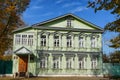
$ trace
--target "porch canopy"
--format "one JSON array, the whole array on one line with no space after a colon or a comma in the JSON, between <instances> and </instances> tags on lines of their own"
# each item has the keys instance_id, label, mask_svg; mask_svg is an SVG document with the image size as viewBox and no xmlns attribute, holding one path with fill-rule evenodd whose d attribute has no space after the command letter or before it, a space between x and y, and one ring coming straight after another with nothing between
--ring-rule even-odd
<instances>
[{"instance_id":1,"label":"porch canopy","mask_svg":"<svg viewBox=\"0 0 120 80\"><path fill-rule=\"evenodd\" d=\"M22 47L14 51L14 54L19 55L31 55L32 53L30 50L24 47Z\"/></svg>"}]
</instances>

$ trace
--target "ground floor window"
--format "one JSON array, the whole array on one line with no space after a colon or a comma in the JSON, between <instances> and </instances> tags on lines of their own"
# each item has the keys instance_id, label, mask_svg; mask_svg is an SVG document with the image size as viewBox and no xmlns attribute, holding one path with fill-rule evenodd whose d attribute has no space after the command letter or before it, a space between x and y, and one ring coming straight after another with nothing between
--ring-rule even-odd
<instances>
[{"instance_id":1,"label":"ground floor window","mask_svg":"<svg viewBox=\"0 0 120 80\"><path fill-rule=\"evenodd\" d=\"M84 69L84 63L85 65L84 60L83 58L79 58L79 69Z\"/></svg>"},{"instance_id":2,"label":"ground floor window","mask_svg":"<svg viewBox=\"0 0 120 80\"><path fill-rule=\"evenodd\" d=\"M66 57L66 69L71 69L73 65L74 58L72 57Z\"/></svg>"},{"instance_id":3,"label":"ground floor window","mask_svg":"<svg viewBox=\"0 0 120 80\"><path fill-rule=\"evenodd\" d=\"M96 69L97 67L97 58L92 58L91 61L91 65L92 69Z\"/></svg>"},{"instance_id":4,"label":"ground floor window","mask_svg":"<svg viewBox=\"0 0 120 80\"><path fill-rule=\"evenodd\" d=\"M46 57L42 57L40 60L40 68L47 68L47 66L48 58Z\"/></svg>"},{"instance_id":5,"label":"ground floor window","mask_svg":"<svg viewBox=\"0 0 120 80\"><path fill-rule=\"evenodd\" d=\"M54 55L53 60L53 68L55 69L59 69L60 67L60 61L59 57L55 57Z\"/></svg>"}]
</instances>

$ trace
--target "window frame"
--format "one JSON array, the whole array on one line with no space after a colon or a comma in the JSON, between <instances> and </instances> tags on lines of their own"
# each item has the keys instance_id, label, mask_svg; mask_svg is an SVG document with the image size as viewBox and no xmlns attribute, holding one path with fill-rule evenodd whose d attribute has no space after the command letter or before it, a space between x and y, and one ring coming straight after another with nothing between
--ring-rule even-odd
<instances>
[{"instance_id":1,"label":"window frame","mask_svg":"<svg viewBox=\"0 0 120 80\"><path fill-rule=\"evenodd\" d=\"M72 36L71 35L67 35L66 38L67 42L67 46L68 48L72 47Z\"/></svg>"},{"instance_id":2,"label":"window frame","mask_svg":"<svg viewBox=\"0 0 120 80\"><path fill-rule=\"evenodd\" d=\"M60 69L60 61L58 56L53 56L53 69Z\"/></svg>"},{"instance_id":3,"label":"window frame","mask_svg":"<svg viewBox=\"0 0 120 80\"><path fill-rule=\"evenodd\" d=\"M79 37L79 48L84 48L85 46L85 44L84 37L80 36Z\"/></svg>"},{"instance_id":4,"label":"window frame","mask_svg":"<svg viewBox=\"0 0 120 80\"><path fill-rule=\"evenodd\" d=\"M40 43L42 47L45 47L47 42L46 38L48 37L44 34L41 34L40 39L41 39ZM43 38L41 37L44 36Z\"/></svg>"},{"instance_id":5,"label":"window frame","mask_svg":"<svg viewBox=\"0 0 120 80\"><path fill-rule=\"evenodd\" d=\"M60 42L59 37L61 36L57 35L54 35L54 47L59 47L60 46ZM56 37L57 37L57 38L56 39Z\"/></svg>"}]
</instances>

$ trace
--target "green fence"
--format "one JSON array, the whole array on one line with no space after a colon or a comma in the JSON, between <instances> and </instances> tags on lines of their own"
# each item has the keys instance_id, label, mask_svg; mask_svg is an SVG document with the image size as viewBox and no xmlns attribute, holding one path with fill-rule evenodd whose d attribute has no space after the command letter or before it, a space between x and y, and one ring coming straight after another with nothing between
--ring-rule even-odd
<instances>
[{"instance_id":1,"label":"green fence","mask_svg":"<svg viewBox=\"0 0 120 80\"><path fill-rule=\"evenodd\" d=\"M12 74L12 67L13 61L6 61L0 60L0 74Z\"/></svg>"},{"instance_id":2,"label":"green fence","mask_svg":"<svg viewBox=\"0 0 120 80\"><path fill-rule=\"evenodd\" d=\"M120 64L118 63L103 63L103 74L108 74L114 76L120 76Z\"/></svg>"}]
</instances>

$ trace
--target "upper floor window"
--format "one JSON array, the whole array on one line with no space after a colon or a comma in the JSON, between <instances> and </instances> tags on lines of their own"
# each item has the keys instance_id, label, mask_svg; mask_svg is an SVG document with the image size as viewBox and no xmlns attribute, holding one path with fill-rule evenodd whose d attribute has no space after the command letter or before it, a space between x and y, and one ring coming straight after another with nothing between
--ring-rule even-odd
<instances>
[{"instance_id":1,"label":"upper floor window","mask_svg":"<svg viewBox=\"0 0 120 80\"><path fill-rule=\"evenodd\" d=\"M46 35L41 35L41 46L46 46Z\"/></svg>"},{"instance_id":2,"label":"upper floor window","mask_svg":"<svg viewBox=\"0 0 120 80\"><path fill-rule=\"evenodd\" d=\"M17 44L22 45L27 45L32 46L33 44L33 35L29 34L17 34L15 37L15 44L19 45Z\"/></svg>"},{"instance_id":3,"label":"upper floor window","mask_svg":"<svg viewBox=\"0 0 120 80\"><path fill-rule=\"evenodd\" d=\"M22 35L22 44L25 45L27 44L27 35Z\"/></svg>"},{"instance_id":4,"label":"upper floor window","mask_svg":"<svg viewBox=\"0 0 120 80\"><path fill-rule=\"evenodd\" d=\"M33 35L28 35L28 45L32 46L33 44Z\"/></svg>"},{"instance_id":5,"label":"upper floor window","mask_svg":"<svg viewBox=\"0 0 120 80\"><path fill-rule=\"evenodd\" d=\"M21 42L21 35L19 34L20 35L15 35L15 44L20 44Z\"/></svg>"},{"instance_id":6,"label":"upper floor window","mask_svg":"<svg viewBox=\"0 0 120 80\"><path fill-rule=\"evenodd\" d=\"M84 47L84 38L83 37L79 37L79 47L82 48Z\"/></svg>"},{"instance_id":7,"label":"upper floor window","mask_svg":"<svg viewBox=\"0 0 120 80\"><path fill-rule=\"evenodd\" d=\"M60 65L60 62L59 57L55 57L54 55L53 60L53 67L54 69L58 69Z\"/></svg>"},{"instance_id":8,"label":"upper floor window","mask_svg":"<svg viewBox=\"0 0 120 80\"><path fill-rule=\"evenodd\" d=\"M55 47L59 47L59 36L55 35L54 38L54 45Z\"/></svg>"},{"instance_id":9,"label":"upper floor window","mask_svg":"<svg viewBox=\"0 0 120 80\"><path fill-rule=\"evenodd\" d=\"M95 37L91 37L91 47L93 48L97 47L96 38Z\"/></svg>"},{"instance_id":10,"label":"upper floor window","mask_svg":"<svg viewBox=\"0 0 120 80\"><path fill-rule=\"evenodd\" d=\"M67 47L72 47L72 37L73 36L69 35L67 37Z\"/></svg>"}]
</instances>

